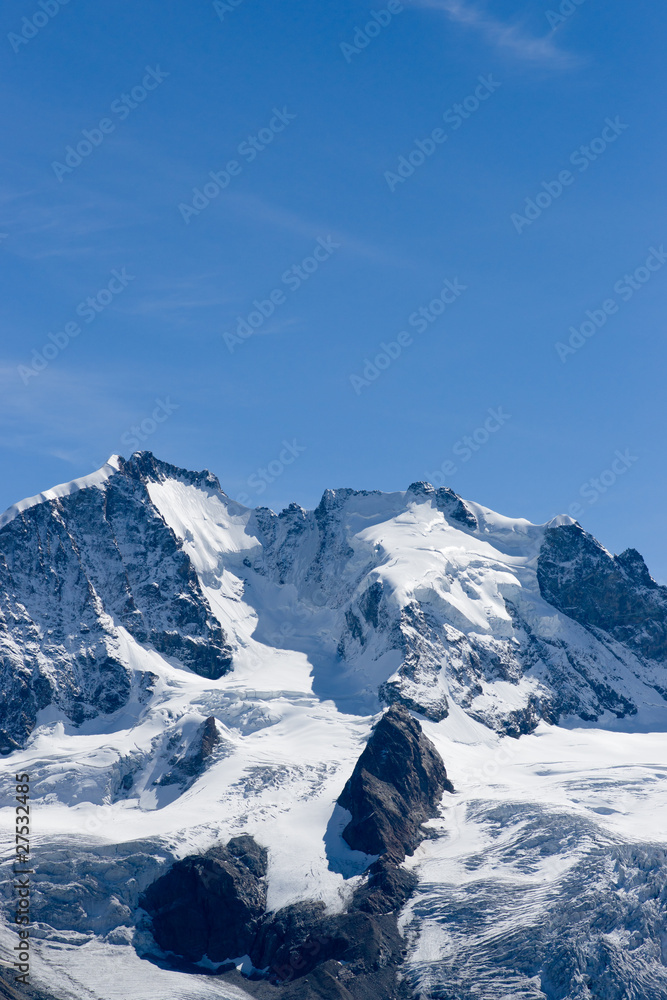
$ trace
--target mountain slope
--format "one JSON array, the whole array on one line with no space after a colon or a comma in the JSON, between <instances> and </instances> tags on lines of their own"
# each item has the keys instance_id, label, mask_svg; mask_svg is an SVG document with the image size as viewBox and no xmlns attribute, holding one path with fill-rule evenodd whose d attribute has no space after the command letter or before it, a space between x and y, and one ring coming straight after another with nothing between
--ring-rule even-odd
<instances>
[{"instance_id":1,"label":"mountain slope","mask_svg":"<svg viewBox=\"0 0 667 1000\"><path fill-rule=\"evenodd\" d=\"M405 979L426 996L512 996L617 1000L606 972L576 941L598 935L623 990L637 978L648 997L663 990L664 886L649 869L661 866L667 803L664 737L667 727L667 588L657 586L634 549L614 557L567 516L540 526L502 515L421 482L400 493L327 489L317 509L251 510L230 500L210 472L190 473L139 452L126 461L115 456L97 473L18 504L0 517L0 675L6 697L0 716L3 754L1 830L11 836L13 773L29 771L39 826L34 916L41 931L34 953L35 975L62 997L150 995L152 975L166 997L243 996L244 979L162 971L136 957L155 953L150 921L139 905L143 892L175 862L249 835L268 852L265 901L269 911L322 902L330 916L346 912L373 857L350 849L343 835L352 817L338 802L379 712L396 702L419 716L456 789L429 825L432 835L406 863L418 885L400 920L410 947ZM502 945L465 902L474 896L479 912L501 914L509 885L513 887L510 942ZM615 916L602 926L567 920L569 898L582 910L611 907ZM581 884L588 866L599 872L596 894ZM537 933L541 898L554 918ZM466 955L466 976L453 976L457 955ZM101 968L113 969L113 986L100 987ZM621 954L627 940L639 949L625 964ZM622 881L602 864L607 855L624 875ZM535 883L535 906L520 887ZM248 972L248 957L226 956ZM620 899L638 893L636 906Z\"/></svg>"},{"instance_id":2,"label":"mountain slope","mask_svg":"<svg viewBox=\"0 0 667 1000\"><path fill-rule=\"evenodd\" d=\"M567 517L541 527L502 517L427 484L415 484L403 495L327 489L317 510L308 513L294 504L278 515L266 509L249 510L229 500L209 473L193 474L163 464L144 452L127 461L115 459L93 477L18 506L3 516L0 532L1 671L14 708L3 721L2 744L6 752L26 741L40 710L56 704L73 723L115 711L150 689L151 676L133 674L118 653L120 631L182 666L215 680L232 668L235 655L254 641L304 652L312 665L314 693L357 711L377 711L380 702L400 701L434 719L445 718L452 699L484 723L513 734L531 730L540 718L626 716L665 690L662 666L667 648L667 588L657 587L634 549L614 558Z\"/></svg>"}]
</instances>

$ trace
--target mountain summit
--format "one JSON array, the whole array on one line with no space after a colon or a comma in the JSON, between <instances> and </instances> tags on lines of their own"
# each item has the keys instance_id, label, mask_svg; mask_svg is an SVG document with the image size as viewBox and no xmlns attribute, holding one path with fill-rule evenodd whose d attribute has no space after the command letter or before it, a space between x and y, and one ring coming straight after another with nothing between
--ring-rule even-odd
<instances>
[{"instance_id":1,"label":"mountain summit","mask_svg":"<svg viewBox=\"0 0 667 1000\"><path fill-rule=\"evenodd\" d=\"M214 475L178 469L139 451L127 461L115 455L99 472L17 504L0 518L0 647L2 679L11 704L1 720L0 747L4 753L24 744L42 711L54 705L74 724L122 710L132 698L148 698L152 672L138 669L128 650L151 650L183 669L217 681L252 651L263 657L273 645L308 656L314 693L352 712L370 713L395 700L433 720L445 719L453 702L484 724L513 735L532 730L540 719L626 717L663 694L663 663L667 654L667 588L657 587L635 549L613 557L570 518L560 517L543 526L501 516L446 490L415 482L403 494L328 489L314 512L293 504L278 515L265 508L251 510L228 499Z\"/></svg>"},{"instance_id":2,"label":"mountain summit","mask_svg":"<svg viewBox=\"0 0 667 1000\"><path fill-rule=\"evenodd\" d=\"M27 773L39 837L31 912L40 932L32 946L34 978L61 998L146 996L237 997L350 997L572 1000L667 996L664 831L667 827L667 588L656 585L636 549L613 556L569 516L540 525L505 516L422 481L396 493L328 488L315 510L248 508L230 499L210 472L188 472L140 451L127 460L114 455L100 471L18 503L0 517L0 752L6 757L2 817L13 817L12 776ZM11 879L7 878L0 943L13 949ZM236 928L221 913L242 914Z\"/></svg>"}]
</instances>

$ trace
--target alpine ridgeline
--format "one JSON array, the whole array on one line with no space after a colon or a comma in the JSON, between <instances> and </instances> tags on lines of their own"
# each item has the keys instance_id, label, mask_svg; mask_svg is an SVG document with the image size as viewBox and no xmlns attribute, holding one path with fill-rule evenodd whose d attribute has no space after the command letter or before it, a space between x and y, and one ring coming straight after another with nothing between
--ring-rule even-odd
<instances>
[{"instance_id":1,"label":"alpine ridgeline","mask_svg":"<svg viewBox=\"0 0 667 1000\"><path fill-rule=\"evenodd\" d=\"M70 997L180 996L185 974L187 996L402 997L551 1000L667 996L664 848L667 766L667 588L657 585L634 548L613 556L571 518L562 515L543 525L503 516L422 481L399 493L327 489L316 510L247 508L226 496L214 475L181 470L140 451L127 460L114 455L99 472L18 503L0 517L0 751L7 759L2 784L5 807L12 808L14 774L28 773L41 836L30 911L41 931L32 946L34 988ZM11 879L7 883L0 942L13 949Z\"/></svg>"}]
</instances>

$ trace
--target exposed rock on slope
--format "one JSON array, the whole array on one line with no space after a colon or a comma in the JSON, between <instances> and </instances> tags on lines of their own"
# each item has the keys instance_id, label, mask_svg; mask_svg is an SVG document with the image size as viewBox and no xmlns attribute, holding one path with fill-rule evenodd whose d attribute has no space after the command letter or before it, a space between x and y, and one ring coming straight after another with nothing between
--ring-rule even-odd
<instances>
[{"instance_id":1,"label":"exposed rock on slope","mask_svg":"<svg viewBox=\"0 0 667 1000\"><path fill-rule=\"evenodd\" d=\"M262 878L266 872L266 855L250 837L237 838L203 856L187 858L177 863L146 890L141 904L152 918L154 938L162 950L194 963L206 957L215 963L249 954L254 967L272 982L279 985L302 978L332 961L346 965L345 988L351 997L364 996L365 988L381 989L386 996L401 995L394 972L406 950L397 926L397 914L414 890L416 878L398 865L423 839L422 821L437 814L437 805L444 790L453 790L439 755L405 707L393 705L377 724L339 800L354 816L344 835L352 848L384 855L368 870L366 880L357 888L347 912L329 916L321 902L296 903L269 914L264 913L266 899Z\"/></svg>"},{"instance_id":2,"label":"exposed rock on slope","mask_svg":"<svg viewBox=\"0 0 667 1000\"><path fill-rule=\"evenodd\" d=\"M438 805L444 791L454 791L440 756L405 707L394 704L380 719L337 802L353 815L342 836L351 848L372 855L386 855L399 862L413 852L424 837L422 823L438 814Z\"/></svg>"},{"instance_id":3,"label":"exposed rock on slope","mask_svg":"<svg viewBox=\"0 0 667 1000\"><path fill-rule=\"evenodd\" d=\"M544 599L584 626L602 629L643 657L667 660L667 587L658 586L651 577L642 556L634 549L628 549L617 556L612 556L590 535L576 523L548 529L540 552L537 575L541 593Z\"/></svg>"},{"instance_id":4,"label":"exposed rock on slope","mask_svg":"<svg viewBox=\"0 0 667 1000\"><path fill-rule=\"evenodd\" d=\"M222 741L215 719L212 715L201 724L190 744L180 751L169 761L170 769L158 779L157 783L162 786L176 784L181 785L184 791L188 788L199 778L210 763L216 749Z\"/></svg>"},{"instance_id":5,"label":"exposed rock on slope","mask_svg":"<svg viewBox=\"0 0 667 1000\"><path fill-rule=\"evenodd\" d=\"M213 480L167 466L144 454L108 468L99 485L84 488L8 512L0 529L0 680L8 700L0 722L0 752L7 752L24 742L35 724L37 711L53 703L76 724L102 713L109 714L126 705L133 680L118 651L118 626L125 628L135 639L207 677L217 678L230 669L231 653L225 635L202 592L200 582L181 543L152 504L146 486L146 477L183 476L190 482L213 484Z\"/></svg>"},{"instance_id":6,"label":"exposed rock on slope","mask_svg":"<svg viewBox=\"0 0 667 1000\"><path fill-rule=\"evenodd\" d=\"M453 702L487 726L514 735L532 730L542 717L552 723L567 715L594 721L607 711L623 717L667 690L662 676L667 655L667 589L656 585L634 549L614 558L570 519L560 518L544 526L499 516L446 490L417 481L403 494L327 489L314 512L292 504L278 515L265 508L250 511L226 497L214 475L175 468L142 451L127 461L116 457L96 474L18 504L0 518L0 680L8 697L0 718L0 753L24 745L42 709L52 706L75 724L149 699L153 677L138 670L126 648L126 635L175 664L215 681L231 670L233 654L247 645L247 628L234 632L236 618L254 619L258 641L304 653L312 663L314 693L348 710L372 715L382 704L400 703L436 722L446 718Z\"/></svg>"},{"instance_id":7,"label":"exposed rock on slope","mask_svg":"<svg viewBox=\"0 0 667 1000\"><path fill-rule=\"evenodd\" d=\"M198 962L205 956L213 962L221 962L247 954L252 946L258 923L266 908L266 888L262 879L266 872L266 851L256 845L251 837L243 836L231 840L226 847L216 847L203 856L192 856L175 863L170 870L149 886L141 900L141 906L152 916L154 938L162 949L192 962Z\"/></svg>"},{"instance_id":8,"label":"exposed rock on slope","mask_svg":"<svg viewBox=\"0 0 667 1000\"><path fill-rule=\"evenodd\" d=\"M338 966L337 976L349 995L355 997L374 995L391 996L395 987L395 969L405 955L405 944L398 931L394 915L374 915L358 910L336 915L326 915L321 903L304 903L293 905L267 917L260 930L251 956L256 967L268 969L268 980L274 984L283 986L333 962L344 964L344 976ZM305 991L304 996L314 995Z\"/></svg>"}]
</instances>

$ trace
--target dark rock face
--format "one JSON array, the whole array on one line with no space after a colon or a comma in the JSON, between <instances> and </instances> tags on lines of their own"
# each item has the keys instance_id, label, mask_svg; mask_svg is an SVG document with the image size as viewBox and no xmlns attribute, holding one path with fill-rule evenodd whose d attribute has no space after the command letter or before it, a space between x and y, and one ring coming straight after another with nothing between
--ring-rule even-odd
<instances>
[{"instance_id":1,"label":"dark rock face","mask_svg":"<svg viewBox=\"0 0 667 1000\"><path fill-rule=\"evenodd\" d=\"M462 525L470 530L476 530L479 526L476 518L472 512L465 503L455 492L448 488L439 488L436 492L436 506L441 511L449 518L459 522Z\"/></svg>"},{"instance_id":2,"label":"dark rock face","mask_svg":"<svg viewBox=\"0 0 667 1000\"><path fill-rule=\"evenodd\" d=\"M163 786L176 784L180 784L184 790L190 787L204 772L208 766L215 750L222 742L215 718L211 716L200 726L190 744L174 756L170 761L171 768L156 783Z\"/></svg>"},{"instance_id":3,"label":"dark rock face","mask_svg":"<svg viewBox=\"0 0 667 1000\"><path fill-rule=\"evenodd\" d=\"M395 918L371 915L359 910L327 917L322 903L304 903L290 906L266 918L259 932L251 957L256 967L269 970L269 980L279 985L306 975L331 960L344 963L351 976L372 974L395 963L402 956L404 945L396 927Z\"/></svg>"},{"instance_id":4,"label":"dark rock face","mask_svg":"<svg viewBox=\"0 0 667 1000\"><path fill-rule=\"evenodd\" d=\"M412 602L401 610L399 622L394 628L393 642L395 647L401 650L403 658L396 680L386 682L380 686L378 693L381 701L390 705L397 703L434 721L441 721L449 715L449 705L446 695L439 690L435 697L431 694L433 683L441 669L447 647L442 628L425 608L416 602Z\"/></svg>"},{"instance_id":5,"label":"dark rock face","mask_svg":"<svg viewBox=\"0 0 667 1000\"><path fill-rule=\"evenodd\" d=\"M204 955L216 963L249 954L262 982L279 987L286 998L404 996L394 992L395 966L404 958L405 946L397 928L395 914L376 902L382 892L385 900L390 887L378 869L372 890L346 913L328 916L321 902L298 903L271 914L265 914L266 896L263 878L266 872L266 852L248 836L240 836L202 856L192 856L174 864L167 873L150 885L139 902L152 918L154 937L161 949L188 963L198 962ZM244 981L244 988L264 996L260 983ZM396 899L405 892L405 886L396 893Z\"/></svg>"},{"instance_id":6,"label":"dark rock face","mask_svg":"<svg viewBox=\"0 0 667 1000\"><path fill-rule=\"evenodd\" d=\"M222 493L219 479L207 469L199 472L184 469L159 460L150 451L140 451L133 454L129 460L120 459L120 472L129 476L146 481L160 482L170 478L177 478L188 484Z\"/></svg>"},{"instance_id":7,"label":"dark rock face","mask_svg":"<svg viewBox=\"0 0 667 1000\"><path fill-rule=\"evenodd\" d=\"M143 452L121 466L101 487L92 487L24 509L0 529L0 681L7 696L0 717L0 753L22 746L34 726L38 711L54 702L76 724L102 713L108 714L126 705L130 692L130 675L117 656L114 626L122 625L139 642L149 644L203 676L217 679L231 668L231 648L202 591L194 569L181 544L150 501L145 478L179 474ZM186 473L212 488L215 481L209 474Z\"/></svg>"},{"instance_id":8,"label":"dark rock face","mask_svg":"<svg viewBox=\"0 0 667 1000\"><path fill-rule=\"evenodd\" d=\"M454 791L440 756L405 707L395 703L380 719L337 802L353 815L342 836L351 848L369 854L386 855L401 862L407 854L412 854L424 837L422 823L438 814L438 805L444 791Z\"/></svg>"},{"instance_id":9,"label":"dark rock face","mask_svg":"<svg viewBox=\"0 0 667 1000\"><path fill-rule=\"evenodd\" d=\"M231 840L227 846L214 848L203 856L192 856L175 863L168 872L149 886L141 900L141 906L152 916L154 938L162 950L196 963L206 955L211 961L220 962L247 954L252 947L259 921L266 908L266 888L262 879L266 872L266 851L255 844L251 837L244 836Z\"/></svg>"},{"instance_id":10,"label":"dark rock face","mask_svg":"<svg viewBox=\"0 0 667 1000\"><path fill-rule=\"evenodd\" d=\"M652 579L640 554L635 549L628 549L619 556L612 556L590 535L577 524L548 528L539 556L537 574L542 597L556 608L583 625L603 630L641 656L664 661L667 657L667 587L660 587Z\"/></svg>"},{"instance_id":11,"label":"dark rock face","mask_svg":"<svg viewBox=\"0 0 667 1000\"><path fill-rule=\"evenodd\" d=\"M347 912L328 916L321 902L296 903L275 913L265 913L266 891L262 880L267 871L267 853L248 836L239 837L201 857L193 856L176 863L147 889L140 903L152 918L154 938L162 950L190 963L205 957L221 963L248 953L260 979L284 987L286 997L370 998L377 995L389 998L409 997L409 990L396 979L396 968L404 959L405 945L397 924L397 914L415 889L416 877L399 866L425 836L420 824L437 813L437 806L444 790L453 791L440 756L404 706L393 705L377 724L338 802L353 813L344 835L351 848L383 855L368 869L366 880L357 888ZM251 991L264 996L258 982Z\"/></svg>"},{"instance_id":12,"label":"dark rock face","mask_svg":"<svg viewBox=\"0 0 667 1000\"><path fill-rule=\"evenodd\" d=\"M414 891L418 881L416 875L387 858L381 857L367 869L367 881L358 887L354 895L351 908L373 914L388 914L399 911L403 907Z\"/></svg>"},{"instance_id":13,"label":"dark rock face","mask_svg":"<svg viewBox=\"0 0 667 1000\"><path fill-rule=\"evenodd\" d=\"M454 491L447 487L435 489L430 483L420 481L410 485L407 491L421 498L430 498L435 502L435 506L447 517L456 521L470 530L475 530L478 526L477 520L472 512L461 498Z\"/></svg>"}]
</instances>

